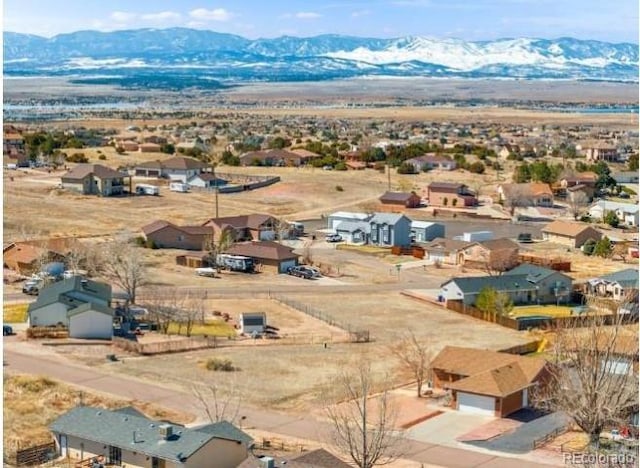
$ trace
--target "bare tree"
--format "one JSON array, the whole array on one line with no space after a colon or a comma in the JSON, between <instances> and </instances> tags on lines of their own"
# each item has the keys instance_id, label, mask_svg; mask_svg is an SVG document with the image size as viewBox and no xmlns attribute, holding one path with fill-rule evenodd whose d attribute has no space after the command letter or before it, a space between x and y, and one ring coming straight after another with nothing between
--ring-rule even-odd
<instances>
[{"instance_id":1,"label":"bare tree","mask_svg":"<svg viewBox=\"0 0 640 468\"><path fill-rule=\"evenodd\" d=\"M223 229L219 234L216 240L213 234L207 237L203 246L203 250L208 251L209 263L217 265L217 255L226 251L235 241L234 232L230 229Z\"/></svg>"},{"instance_id":2,"label":"bare tree","mask_svg":"<svg viewBox=\"0 0 640 468\"><path fill-rule=\"evenodd\" d=\"M197 320L204 324L204 317L206 309L206 295L197 295L194 293L187 292L182 302L181 307L178 312L179 332L183 324L185 327L186 336L190 337L194 326Z\"/></svg>"},{"instance_id":3,"label":"bare tree","mask_svg":"<svg viewBox=\"0 0 640 468\"><path fill-rule=\"evenodd\" d=\"M226 384L219 381L200 385L193 385L191 388L193 394L205 412L210 422L214 422L227 421L233 424L238 418L243 397L241 389L242 388L235 374Z\"/></svg>"},{"instance_id":4,"label":"bare tree","mask_svg":"<svg viewBox=\"0 0 640 468\"><path fill-rule=\"evenodd\" d=\"M588 204L588 197L583 191L578 191L569 194L569 205L570 211L574 219L578 219L582 213L584 209Z\"/></svg>"},{"instance_id":5,"label":"bare tree","mask_svg":"<svg viewBox=\"0 0 640 468\"><path fill-rule=\"evenodd\" d=\"M390 348L391 352L400 360L403 367L411 374L417 385L417 395L419 399L422 395L422 388L425 380L428 376L430 362L432 357L432 353L426 343L418 340L413 331L408 331L399 342Z\"/></svg>"},{"instance_id":6,"label":"bare tree","mask_svg":"<svg viewBox=\"0 0 640 468\"><path fill-rule=\"evenodd\" d=\"M549 381L533 394L533 400L538 406L548 410L565 412L589 437L591 448L598 450L600 434L609 427L616 427L621 424L628 424L629 415L638 405L638 376L633 367L633 362L638 353L638 328L625 329L622 315L615 316L612 325L605 321L605 315L593 313L585 317L578 317L557 327L553 344L552 357L552 365Z\"/></svg>"},{"instance_id":7,"label":"bare tree","mask_svg":"<svg viewBox=\"0 0 640 468\"><path fill-rule=\"evenodd\" d=\"M510 185L508 191L508 192L504 194L504 206L508 208L511 216L514 216L517 208L523 208L531 206L532 202L530 197L523 188L515 185Z\"/></svg>"},{"instance_id":8,"label":"bare tree","mask_svg":"<svg viewBox=\"0 0 640 468\"><path fill-rule=\"evenodd\" d=\"M179 320L179 314L183 297L176 288L163 288L155 287L146 290L142 304L147 310L161 333L167 334L170 326L172 322L178 322L179 327L181 326Z\"/></svg>"},{"instance_id":9,"label":"bare tree","mask_svg":"<svg viewBox=\"0 0 640 468\"><path fill-rule=\"evenodd\" d=\"M146 280L146 269L143 257L142 249L133 245L125 239L117 239L101 245L102 251L102 271L105 277L124 290L128 297L128 301L135 304L136 298L136 294L139 287L145 284Z\"/></svg>"},{"instance_id":10,"label":"bare tree","mask_svg":"<svg viewBox=\"0 0 640 468\"><path fill-rule=\"evenodd\" d=\"M335 405L329 405L326 410L331 424L333 442L340 451L347 453L359 468L369 468L390 463L400 456L398 445L400 441L399 434L394 428L395 420L395 412L392 407L389 395L386 390L376 395L375 382L370 364L362 361L351 371L345 370L333 380L332 384L340 393L345 402Z\"/></svg>"}]
</instances>

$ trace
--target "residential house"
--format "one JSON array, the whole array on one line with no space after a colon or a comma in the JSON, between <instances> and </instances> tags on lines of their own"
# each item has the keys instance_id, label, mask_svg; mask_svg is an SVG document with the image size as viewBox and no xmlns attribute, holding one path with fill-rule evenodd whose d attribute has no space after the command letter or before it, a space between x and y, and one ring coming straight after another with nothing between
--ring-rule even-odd
<instances>
[{"instance_id":1,"label":"residential house","mask_svg":"<svg viewBox=\"0 0 640 468\"><path fill-rule=\"evenodd\" d=\"M456 162L446 157L434 154L426 154L424 155L406 160L405 163L412 164L416 172L421 172L425 170L435 170L451 171L456 169Z\"/></svg>"},{"instance_id":2,"label":"residential house","mask_svg":"<svg viewBox=\"0 0 640 468\"><path fill-rule=\"evenodd\" d=\"M150 241L159 248L166 248L190 250L206 250L211 243L214 235L213 229L209 226L179 226L164 220L157 220L141 228L146 240Z\"/></svg>"},{"instance_id":3,"label":"residential house","mask_svg":"<svg viewBox=\"0 0 640 468\"><path fill-rule=\"evenodd\" d=\"M560 186L565 189L571 187L578 185L585 185L594 187L598 179L598 175L596 173L589 171L570 175L568 175L560 179Z\"/></svg>"},{"instance_id":4,"label":"residential house","mask_svg":"<svg viewBox=\"0 0 640 468\"><path fill-rule=\"evenodd\" d=\"M529 264L523 264L498 276L463 277L451 279L441 285L440 296L445 300L460 300L466 305L475 305L478 296L484 288L491 288L499 292L507 294L514 304L539 304L569 302L572 289L572 279L557 271Z\"/></svg>"},{"instance_id":5,"label":"residential house","mask_svg":"<svg viewBox=\"0 0 640 468\"><path fill-rule=\"evenodd\" d=\"M639 281L639 270L636 268L630 268L589 279L585 284L585 294L594 295L600 297L608 297L619 302L627 300L630 294L637 294Z\"/></svg>"},{"instance_id":6,"label":"residential house","mask_svg":"<svg viewBox=\"0 0 640 468\"><path fill-rule=\"evenodd\" d=\"M489 270L502 272L513 268L519 264L518 256L519 252L519 244L509 239L504 238L481 241L469 247L464 250L464 265L476 268L484 268Z\"/></svg>"},{"instance_id":7,"label":"residential house","mask_svg":"<svg viewBox=\"0 0 640 468\"><path fill-rule=\"evenodd\" d=\"M463 265L465 260L465 250L475 244L475 242L471 242L442 238L435 238L430 242L423 246L426 253L426 259L427 259L433 262L448 265Z\"/></svg>"},{"instance_id":8,"label":"residential house","mask_svg":"<svg viewBox=\"0 0 640 468\"><path fill-rule=\"evenodd\" d=\"M301 454L296 454L286 458L279 457L281 466L293 468L349 468L353 466L349 464L322 448L305 452ZM254 468L270 466L270 462L274 459L268 456L256 457L251 455L237 468Z\"/></svg>"},{"instance_id":9,"label":"residential house","mask_svg":"<svg viewBox=\"0 0 640 468\"><path fill-rule=\"evenodd\" d=\"M65 189L75 191L86 195L91 194L96 194L102 196L122 195L125 190L124 178L131 179L128 175L104 166L97 164L79 164L61 177L62 187Z\"/></svg>"},{"instance_id":10,"label":"residential house","mask_svg":"<svg viewBox=\"0 0 640 468\"><path fill-rule=\"evenodd\" d=\"M336 234L340 235L345 242L351 244L365 244L369 241L371 230L371 225L366 221L343 221L338 223L334 230Z\"/></svg>"},{"instance_id":11,"label":"residential house","mask_svg":"<svg viewBox=\"0 0 640 468\"><path fill-rule=\"evenodd\" d=\"M224 231L231 231L231 238L238 242L250 240L272 240L276 238L277 231L279 228L277 219L270 215L266 214L251 214L226 217L211 218L202 225L213 228L214 240L217 242Z\"/></svg>"},{"instance_id":12,"label":"residential house","mask_svg":"<svg viewBox=\"0 0 640 468\"><path fill-rule=\"evenodd\" d=\"M596 144L591 146L583 147L582 150L584 154L587 161L592 162L604 161L609 162L618 162L619 158L619 154L617 148L613 146L606 145L600 144Z\"/></svg>"},{"instance_id":13,"label":"residential house","mask_svg":"<svg viewBox=\"0 0 640 468\"><path fill-rule=\"evenodd\" d=\"M154 143L159 145L163 145L167 143L167 138L159 135L148 135L143 138L143 142L146 143Z\"/></svg>"},{"instance_id":14,"label":"residential house","mask_svg":"<svg viewBox=\"0 0 640 468\"><path fill-rule=\"evenodd\" d=\"M411 228L411 221L406 215L391 213L376 213L367 221L370 226L369 241L370 244L381 246L408 246L411 242L410 238Z\"/></svg>"},{"instance_id":15,"label":"residential house","mask_svg":"<svg viewBox=\"0 0 640 468\"><path fill-rule=\"evenodd\" d=\"M301 164L306 164L314 159L319 159L323 157L323 156L314 152L309 151L303 148L298 148L294 149L291 149L290 152L300 156L300 160Z\"/></svg>"},{"instance_id":16,"label":"residential house","mask_svg":"<svg viewBox=\"0 0 640 468\"><path fill-rule=\"evenodd\" d=\"M139 145L139 151L142 153L156 153L161 152L161 145L156 143L148 142L147 143L143 143Z\"/></svg>"},{"instance_id":17,"label":"residential house","mask_svg":"<svg viewBox=\"0 0 640 468\"><path fill-rule=\"evenodd\" d=\"M367 163L360 161L346 161L345 164L348 170L363 170L367 168Z\"/></svg>"},{"instance_id":18,"label":"residential house","mask_svg":"<svg viewBox=\"0 0 640 468\"><path fill-rule=\"evenodd\" d=\"M453 206L464 207L477 205L477 197L465 184L449 182L431 182L427 189L429 205L434 206Z\"/></svg>"},{"instance_id":19,"label":"residential house","mask_svg":"<svg viewBox=\"0 0 640 468\"><path fill-rule=\"evenodd\" d=\"M197 174L190 178L187 182L189 186L194 187L210 189L214 189L217 187L221 187L227 185L228 181L215 176L213 173L207 172Z\"/></svg>"},{"instance_id":20,"label":"residential house","mask_svg":"<svg viewBox=\"0 0 640 468\"><path fill-rule=\"evenodd\" d=\"M554 198L552 189L548 184L540 183L515 183L511 184L503 184L498 187L499 200L509 206L513 206L522 207L526 206L549 207L554 207Z\"/></svg>"},{"instance_id":21,"label":"residential house","mask_svg":"<svg viewBox=\"0 0 640 468\"><path fill-rule=\"evenodd\" d=\"M3 266L23 275L28 275L36 273L40 270L41 266L49 262L56 262L65 260L63 256L44 247L24 243L11 243L3 248Z\"/></svg>"},{"instance_id":22,"label":"residential house","mask_svg":"<svg viewBox=\"0 0 640 468\"><path fill-rule=\"evenodd\" d=\"M3 154L12 154L16 153L20 154L25 152L25 145L24 138L20 132L17 128L11 125L5 125L3 128Z\"/></svg>"},{"instance_id":23,"label":"residential house","mask_svg":"<svg viewBox=\"0 0 640 468\"><path fill-rule=\"evenodd\" d=\"M518 355L479 349L447 346L429 363L433 378L433 388L451 390L451 407L462 412L495 417L505 417L519 410L530 406L532 388L546 383L549 378L549 365L544 359L535 357L523 357Z\"/></svg>"},{"instance_id":24,"label":"residential house","mask_svg":"<svg viewBox=\"0 0 640 468\"><path fill-rule=\"evenodd\" d=\"M407 208L416 208L420 207L421 201L421 197L414 192L394 192L386 191L380 198L379 196L379 201L383 204L388 205L392 205L401 206Z\"/></svg>"},{"instance_id":25,"label":"residential house","mask_svg":"<svg viewBox=\"0 0 640 468\"><path fill-rule=\"evenodd\" d=\"M41 326L55 326L61 324L68 328L70 337L74 338L95 339L110 339L113 334L113 322L114 312L110 305L112 294L111 286L107 284L85 279L79 276L73 277L49 284L40 290L37 300L28 306L28 322L30 327Z\"/></svg>"},{"instance_id":26,"label":"residential house","mask_svg":"<svg viewBox=\"0 0 640 468\"><path fill-rule=\"evenodd\" d=\"M220 468L235 468L247 458L252 442L251 437L230 423L225 421L194 427L188 427L150 419L133 409L111 410L88 406L77 406L57 418L48 428L53 434L59 455L65 459L84 460L98 457L104 465L149 468L161 467L168 468L197 468L205 466Z\"/></svg>"},{"instance_id":27,"label":"residential house","mask_svg":"<svg viewBox=\"0 0 640 468\"><path fill-rule=\"evenodd\" d=\"M337 225L344 221L354 222L367 220L371 215L366 213L353 212L349 212L339 211L328 215L327 220L328 220L327 229L335 232Z\"/></svg>"},{"instance_id":28,"label":"residential house","mask_svg":"<svg viewBox=\"0 0 640 468\"><path fill-rule=\"evenodd\" d=\"M295 254L291 248L274 241L255 241L249 242L237 243L226 249L224 253L235 255L239 255L253 258L260 265L262 271L268 271L276 273L286 273L288 269L298 264L299 255Z\"/></svg>"},{"instance_id":29,"label":"residential house","mask_svg":"<svg viewBox=\"0 0 640 468\"><path fill-rule=\"evenodd\" d=\"M639 177L638 171L623 171L611 174L616 183L621 184L638 184L640 180Z\"/></svg>"},{"instance_id":30,"label":"residential house","mask_svg":"<svg viewBox=\"0 0 640 468\"><path fill-rule=\"evenodd\" d=\"M413 242L428 242L433 240L436 238L444 238L445 234L445 226L439 223L411 220L411 238Z\"/></svg>"},{"instance_id":31,"label":"residential house","mask_svg":"<svg viewBox=\"0 0 640 468\"><path fill-rule=\"evenodd\" d=\"M172 181L186 183L195 176L207 171L210 167L197 159L179 156L175 156L162 161L153 161L139 164L135 168L135 175L138 177L153 177L170 179Z\"/></svg>"},{"instance_id":32,"label":"residential house","mask_svg":"<svg viewBox=\"0 0 640 468\"><path fill-rule=\"evenodd\" d=\"M181 153L189 151L199 151L205 153L208 151L207 145L203 141L197 138L191 140L185 141L178 143L175 147L177 152Z\"/></svg>"},{"instance_id":33,"label":"residential house","mask_svg":"<svg viewBox=\"0 0 640 468\"><path fill-rule=\"evenodd\" d=\"M598 221L603 221L606 213L614 211L620 223L630 226L639 226L639 215L640 207L636 204L616 202L607 200L599 200L591 206L588 211L591 218Z\"/></svg>"},{"instance_id":34,"label":"residential house","mask_svg":"<svg viewBox=\"0 0 640 468\"><path fill-rule=\"evenodd\" d=\"M563 245L567 247L576 248L580 248L587 240L592 239L598 242L602 237L602 233L591 226L585 223L570 222L559 220L555 220L545 226L542 230L543 239L549 242Z\"/></svg>"},{"instance_id":35,"label":"residential house","mask_svg":"<svg viewBox=\"0 0 640 468\"><path fill-rule=\"evenodd\" d=\"M125 140L118 143L117 144L117 148L119 148L123 151L130 152L134 152L139 150L139 145L136 141Z\"/></svg>"}]
</instances>

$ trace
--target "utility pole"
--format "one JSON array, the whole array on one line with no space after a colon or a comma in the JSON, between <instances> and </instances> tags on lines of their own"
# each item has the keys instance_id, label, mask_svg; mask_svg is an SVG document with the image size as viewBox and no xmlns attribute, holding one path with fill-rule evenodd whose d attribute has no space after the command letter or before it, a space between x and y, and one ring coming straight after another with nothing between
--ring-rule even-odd
<instances>
[{"instance_id":1,"label":"utility pole","mask_svg":"<svg viewBox=\"0 0 640 468\"><path fill-rule=\"evenodd\" d=\"M391 166L389 162L387 162L387 166L388 184L388 191L391 191Z\"/></svg>"},{"instance_id":2,"label":"utility pole","mask_svg":"<svg viewBox=\"0 0 640 468\"><path fill-rule=\"evenodd\" d=\"M216 164L214 161L212 164L212 173L214 178L215 196L215 217L217 218L219 217L218 198L218 181L215 172Z\"/></svg>"}]
</instances>

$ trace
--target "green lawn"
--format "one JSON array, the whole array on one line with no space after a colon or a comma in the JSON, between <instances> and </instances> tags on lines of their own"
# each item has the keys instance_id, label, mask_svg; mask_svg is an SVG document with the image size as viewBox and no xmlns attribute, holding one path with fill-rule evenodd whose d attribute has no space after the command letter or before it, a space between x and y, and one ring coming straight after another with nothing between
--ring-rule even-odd
<instances>
[{"instance_id":1,"label":"green lawn","mask_svg":"<svg viewBox=\"0 0 640 468\"><path fill-rule=\"evenodd\" d=\"M554 305L540 305L538 306L518 306L514 308L511 314L512 317L519 317L536 316L540 315L554 317L562 317L571 315L571 310L578 306L570 306L562 305L558 306Z\"/></svg>"},{"instance_id":2,"label":"green lawn","mask_svg":"<svg viewBox=\"0 0 640 468\"><path fill-rule=\"evenodd\" d=\"M203 336L201 335L223 337L234 336L237 334L235 329L227 323L221 320L216 320L214 321L208 322L204 325L197 323L193 326L191 333L192 336ZM173 322L169 325L168 334L178 334L178 325L176 322ZM186 330L183 324L180 334L182 335L186 335Z\"/></svg>"},{"instance_id":3,"label":"green lawn","mask_svg":"<svg viewBox=\"0 0 640 468\"><path fill-rule=\"evenodd\" d=\"M25 303L19 304L3 304L3 323L23 323L27 321L27 309L29 304Z\"/></svg>"}]
</instances>

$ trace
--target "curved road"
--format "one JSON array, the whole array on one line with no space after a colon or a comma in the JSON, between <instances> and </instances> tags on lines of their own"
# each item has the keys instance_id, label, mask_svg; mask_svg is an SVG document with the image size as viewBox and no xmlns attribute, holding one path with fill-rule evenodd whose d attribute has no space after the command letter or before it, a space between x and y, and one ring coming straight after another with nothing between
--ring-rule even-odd
<instances>
[{"instance_id":1,"label":"curved road","mask_svg":"<svg viewBox=\"0 0 640 468\"><path fill-rule=\"evenodd\" d=\"M177 389L169 388L129 377L104 373L91 368L71 362L60 356L41 354L36 355L9 349L13 347L11 339L6 341L4 350L5 372L12 372L42 375L79 387L123 398L148 402L177 411L191 413L198 416L199 421L204 421L204 413L194 396ZM404 458L423 464L459 468L532 468L548 466L516 458L501 457L490 454L448 447L411 440L404 442ZM240 414L246 417L243 425L260 430L286 436L326 443L329 426L326 422L317 420L308 415L293 415L252 407L243 407Z\"/></svg>"}]
</instances>

